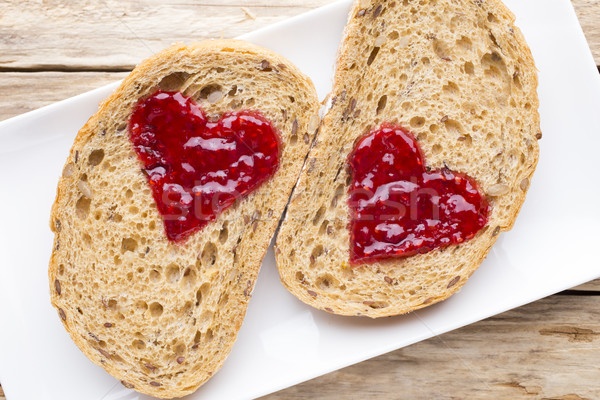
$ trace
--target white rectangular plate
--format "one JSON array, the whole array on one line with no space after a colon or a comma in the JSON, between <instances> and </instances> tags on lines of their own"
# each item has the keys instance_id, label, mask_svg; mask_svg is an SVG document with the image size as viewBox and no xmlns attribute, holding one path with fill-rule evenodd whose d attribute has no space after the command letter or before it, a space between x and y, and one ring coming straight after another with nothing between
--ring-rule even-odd
<instances>
[{"instance_id":1,"label":"white rectangular plate","mask_svg":"<svg viewBox=\"0 0 600 400\"><path fill-rule=\"evenodd\" d=\"M265 259L244 323L232 352L221 371L189 398L234 400L256 397L474 322L599 277L600 267L596 251L600 238L600 214L596 210L600 189L596 175L600 136L600 78L573 9L569 0L506 0L531 47L538 67L543 137L540 162L526 202L513 230L502 235L486 260L459 294L440 304L406 316L377 320L339 317L309 308L290 295L279 282L272 250ZM58 176L76 132L95 111L100 100L115 89L113 84L0 123L0 209L3 215L0 227L0 381L9 400L118 400L149 399L122 387L116 380L86 359L71 341L50 304L46 267L53 241L47 222ZM321 98L329 91L334 59L349 8L349 1L342 1L245 36L244 38L282 53L313 79Z\"/></svg>"}]
</instances>

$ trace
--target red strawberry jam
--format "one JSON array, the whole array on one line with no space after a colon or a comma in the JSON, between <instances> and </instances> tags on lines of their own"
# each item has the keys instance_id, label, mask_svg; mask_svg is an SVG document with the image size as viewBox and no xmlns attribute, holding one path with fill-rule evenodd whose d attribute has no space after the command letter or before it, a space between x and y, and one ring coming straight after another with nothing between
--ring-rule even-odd
<instances>
[{"instance_id":1,"label":"red strawberry jam","mask_svg":"<svg viewBox=\"0 0 600 400\"><path fill-rule=\"evenodd\" d=\"M178 92L158 91L151 96L140 100L136 106L129 121L129 133L134 148L141 161L159 211L163 218L167 238L173 241L183 240L215 219L217 215L252 192L274 175L278 167L280 149L278 135L269 121L256 111L227 112L216 122L209 120L201 108L191 99Z\"/></svg>"},{"instance_id":2,"label":"red strawberry jam","mask_svg":"<svg viewBox=\"0 0 600 400\"><path fill-rule=\"evenodd\" d=\"M412 135L401 127L383 124L380 129L374 130L358 140L349 158L352 174L352 180L349 191L350 221L350 261L354 264L397 257L404 257L463 242L473 238L487 223L490 206L485 196L481 193L475 180L464 174L445 169L429 171L425 168L425 160L418 143Z\"/></svg>"}]
</instances>

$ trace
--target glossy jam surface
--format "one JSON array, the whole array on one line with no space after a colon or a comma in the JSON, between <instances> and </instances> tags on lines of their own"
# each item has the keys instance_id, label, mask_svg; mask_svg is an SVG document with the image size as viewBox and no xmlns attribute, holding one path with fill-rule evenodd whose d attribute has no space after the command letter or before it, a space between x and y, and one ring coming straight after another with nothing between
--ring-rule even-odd
<instances>
[{"instance_id":1,"label":"glossy jam surface","mask_svg":"<svg viewBox=\"0 0 600 400\"><path fill-rule=\"evenodd\" d=\"M268 120L255 111L226 112L217 122L210 121L200 107L191 99L178 92L167 92L159 91L137 103L129 122L130 139L138 156L141 161L159 211L162 215L167 237L173 241L183 240L213 220L220 213L247 195L273 176L278 167L280 147L278 135Z\"/></svg>"},{"instance_id":2,"label":"glossy jam surface","mask_svg":"<svg viewBox=\"0 0 600 400\"><path fill-rule=\"evenodd\" d=\"M413 135L398 126L383 125L380 129L372 131L358 141L349 157L352 179L349 191L350 221L350 261L354 264L396 257L404 257L463 242L472 238L486 225L490 208L488 201L480 191L476 182L469 176L446 169L431 171L426 170L425 161L419 146Z\"/></svg>"}]
</instances>

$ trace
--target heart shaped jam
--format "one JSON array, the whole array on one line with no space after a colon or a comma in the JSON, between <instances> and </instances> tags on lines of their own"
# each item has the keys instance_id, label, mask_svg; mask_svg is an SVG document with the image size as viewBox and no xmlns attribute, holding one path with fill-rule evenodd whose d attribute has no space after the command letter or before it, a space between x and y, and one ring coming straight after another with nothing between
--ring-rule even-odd
<instances>
[{"instance_id":1,"label":"heart shaped jam","mask_svg":"<svg viewBox=\"0 0 600 400\"><path fill-rule=\"evenodd\" d=\"M382 125L380 129L375 130L358 140L353 151L349 156L352 178L349 193L350 219L350 260L353 264L397 257L404 257L463 242L474 237L487 223L490 206L485 196L481 194L476 182L467 175L445 169L429 171L425 168L425 161L418 143L410 133L398 126Z\"/></svg>"},{"instance_id":2,"label":"heart shaped jam","mask_svg":"<svg viewBox=\"0 0 600 400\"><path fill-rule=\"evenodd\" d=\"M274 175L278 167L280 148L278 135L268 120L256 111L228 112L216 122L210 121L200 107L191 99L178 92L158 91L151 96L140 100L134 109L129 122L130 139L138 156L141 161L159 211L163 218L166 234L169 240L176 241L182 240L215 219L217 215L252 192Z\"/></svg>"}]
</instances>

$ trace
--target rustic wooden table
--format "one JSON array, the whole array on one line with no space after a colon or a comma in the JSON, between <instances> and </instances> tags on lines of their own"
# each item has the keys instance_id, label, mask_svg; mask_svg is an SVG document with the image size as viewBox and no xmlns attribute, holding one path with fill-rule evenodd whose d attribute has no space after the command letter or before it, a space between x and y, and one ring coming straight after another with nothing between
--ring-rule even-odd
<instances>
[{"instance_id":1,"label":"rustic wooden table","mask_svg":"<svg viewBox=\"0 0 600 400\"><path fill-rule=\"evenodd\" d=\"M395 398L418 399L487 399L516 398L576 400L600 398L600 279L458 330L329 374L265 397L269 400L288 399L388 399ZM213 37L233 37L331 2L333 0L224 0L220 1L164 0L133 1L129 0L72 1L48 0L0 0L0 121L5 119L123 78L137 62L175 41L187 42ZM572 0L597 63L600 66L600 0ZM0 386L0 400L5 399Z\"/></svg>"}]
</instances>

